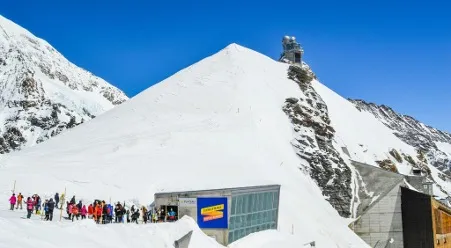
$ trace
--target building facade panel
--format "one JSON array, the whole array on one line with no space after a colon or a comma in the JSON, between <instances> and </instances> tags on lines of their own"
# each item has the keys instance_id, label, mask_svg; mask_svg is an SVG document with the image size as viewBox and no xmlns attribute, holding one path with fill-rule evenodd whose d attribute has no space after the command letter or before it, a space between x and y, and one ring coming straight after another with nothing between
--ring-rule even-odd
<instances>
[{"instance_id":1,"label":"building facade panel","mask_svg":"<svg viewBox=\"0 0 451 248\"><path fill-rule=\"evenodd\" d=\"M271 229L277 229L278 210L280 187L273 187L271 188L261 189L257 191L236 191L232 193L232 202L228 242L230 243L246 236L254 232Z\"/></svg>"},{"instance_id":2,"label":"building facade panel","mask_svg":"<svg viewBox=\"0 0 451 248\"><path fill-rule=\"evenodd\" d=\"M403 248L402 229L401 197L401 189L402 181L379 199L363 213L361 217L354 223L353 228L356 233L367 243L372 247Z\"/></svg>"}]
</instances>

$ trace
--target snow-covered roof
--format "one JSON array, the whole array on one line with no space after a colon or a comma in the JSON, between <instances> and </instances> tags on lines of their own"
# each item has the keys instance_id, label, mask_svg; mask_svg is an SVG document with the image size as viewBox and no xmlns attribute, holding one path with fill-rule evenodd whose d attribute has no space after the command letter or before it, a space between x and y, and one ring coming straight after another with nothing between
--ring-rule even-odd
<instances>
[{"instance_id":1,"label":"snow-covered roof","mask_svg":"<svg viewBox=\"0 0 451 248\"><path fill-rule=\"evenodd\" d=\"M217 188L200 188L187 190L179 191L168 191L164 189L156 193L156 195L161 194L171 194L190 193L200 192L211 191L228 191L226 190L235 191L252 190L252 189L271 188L280 187L280 185L278 184L249 184L243 185L244 184L237 186L233 187Z\"/></svg>"}]
</instances>

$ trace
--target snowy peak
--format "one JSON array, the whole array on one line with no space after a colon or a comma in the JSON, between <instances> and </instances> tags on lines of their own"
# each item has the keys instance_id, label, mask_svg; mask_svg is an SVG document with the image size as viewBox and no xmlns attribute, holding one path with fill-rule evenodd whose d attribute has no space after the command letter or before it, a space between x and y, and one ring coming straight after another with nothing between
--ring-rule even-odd
<instances>
[{"instance_id":1,"label":"snowy peak","mask_svg":"<svg viewBox=\"0 0 451 248\"><path fill-rule=\"evenodd\" d=\"M32 34L27 30L21 27L10 20L0 15L0 26L3 32L2 35L3 35L9 38L15 37L23 35L24 36L28 36L33 37L33 34Z\"/></svg>"},{"instance_id":2,"label":"snowy peak","mask_svg":"<svg viewBox=\"0 0 451 248\"><path fill-rule=\"evenodd\" d=\"M0 15L0 131L0 153L4 153L39 143L68 129L93 118L98 115L127 100L127 96L122 92L105 81L78 67L70 62L48 43Z\"/></svg>"}]
</instances>

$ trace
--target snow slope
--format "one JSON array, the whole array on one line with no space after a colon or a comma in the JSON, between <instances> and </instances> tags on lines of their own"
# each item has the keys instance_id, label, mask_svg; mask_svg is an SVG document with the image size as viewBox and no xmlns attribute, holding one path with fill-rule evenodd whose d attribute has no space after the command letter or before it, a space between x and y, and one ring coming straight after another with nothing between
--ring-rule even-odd
<instances>
[{"instance_id":1,"label":"snow slope","mask_svg":"<svg viewBox=\"0 0 451 248\"><path fill-rule=\"evenodd\" d=\"M179 72L121 105L87 123L62 134L38 146L5 156L0 161L0 191L5 199L10 192L14 178L17 182L16 189L24 193L38 192L50 195L67 187L68 195L76 194L86 199L99 198L117 200L135 200L147 204L152 201L154 193L160 191L197 189L277 183L282 185L280 205L279 230L283 233L294 231L303 240L315 240L318 247L368 247L349 228L333 207L323 197L321 191L309 175L302 172L299 168L308 164L296 155L290 142L293 138L293 127L282 108L287 97L304 95L297 84L287 78L288 65L280 63L247 48L232 44L219 52Z\"/></svg>"},{"instance_id":2,"label":"snow slope","mask_svg":"<svg viewBox=\"0 0 451 248\"><path fill-rule=\"evenodd\" d=\"M2 227L0 230L0 248L13 248L17 247L38 248L44 247L49 248L61 247L63 245L68 248L91 247L108 247L113 248L134 247L138 248L151 247L173 247L174 242L182 237L189 232L193 231L189 248L202 248L206 247L219 248L223 247L214 240L204 234L198 227L194 220L186 216L176 223L172 224L166 223L147 225L125 224L97 225L91 220L87 220L71 222L43 222L36 216L29 220L23 219L17 220L19 213L8 213L8 217L16 216L16 219L0 217L0 224Z\"/></svg>"},{"instance_id":3,"label":"snow slope","mask_svg":"<svg viewBox=\"0 0 451 248\"><path fill-rule=\"evenodd\" d=\"M277 247L284 248L297 248L310 247L305 244L309 244L312 240L304 240L298 236L286 233L281 234L275 230L260 231L262 232L253 233L229 245L230 248L244 248L248 247L257 248L273 248Z\"/></svg>"},{"instance_id":4,"label":"snow slope","mask_svg":"<svg viewBox=\"0 0 451 248\"><path fill-rule=\"evenodd\" d=\"M372 165L377 166L376 161L390 158L389 152L391 148L395 148L400 152L414 155L416 152L414 148L405 143L393 134L392 130L388 128L380 122L372 115L366 112L361 112L357 109L345 99L322 84L315 82L314 86L317 91L324 99L328 107L332 125L336 131L336 144L340 147L346 147L349 151L351 159ZM403 174L407 175L411 173L411 166L404 163L398 165L398 171Z\"/></svg>"},{"instance_id":5,"label":"snow slope","mask_svg":"<svg viewBox=\"0 0 451 248\"><path fill-rule=\"evenodd\" d=\"M0 15L0 154L6 153L26 147L32 146L99 115L128 99L124 93L103 80L80 68L70 62L47 42L35 36L28 31Z\"/></svg>"}]
</instances>

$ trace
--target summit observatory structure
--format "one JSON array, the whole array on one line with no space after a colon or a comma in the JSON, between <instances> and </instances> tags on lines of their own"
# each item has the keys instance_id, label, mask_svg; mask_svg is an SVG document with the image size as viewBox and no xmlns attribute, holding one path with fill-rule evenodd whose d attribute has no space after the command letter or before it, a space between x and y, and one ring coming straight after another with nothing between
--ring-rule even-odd
<instances>
[{"instance_id":1,"label":"summit observatory structure","mask_svg":"<svg viewBox=\"0 0 451 248\"><path fill-rule=\"evenodd\" d=\"M301 46L300 43L297 42L295 37L291 36L284 36L282 40L283 51L279 60L280 61L288 63L297 64L301 64L302 62L302 57L304 53L304 51Z\"/></svg>"}]
</instances>

